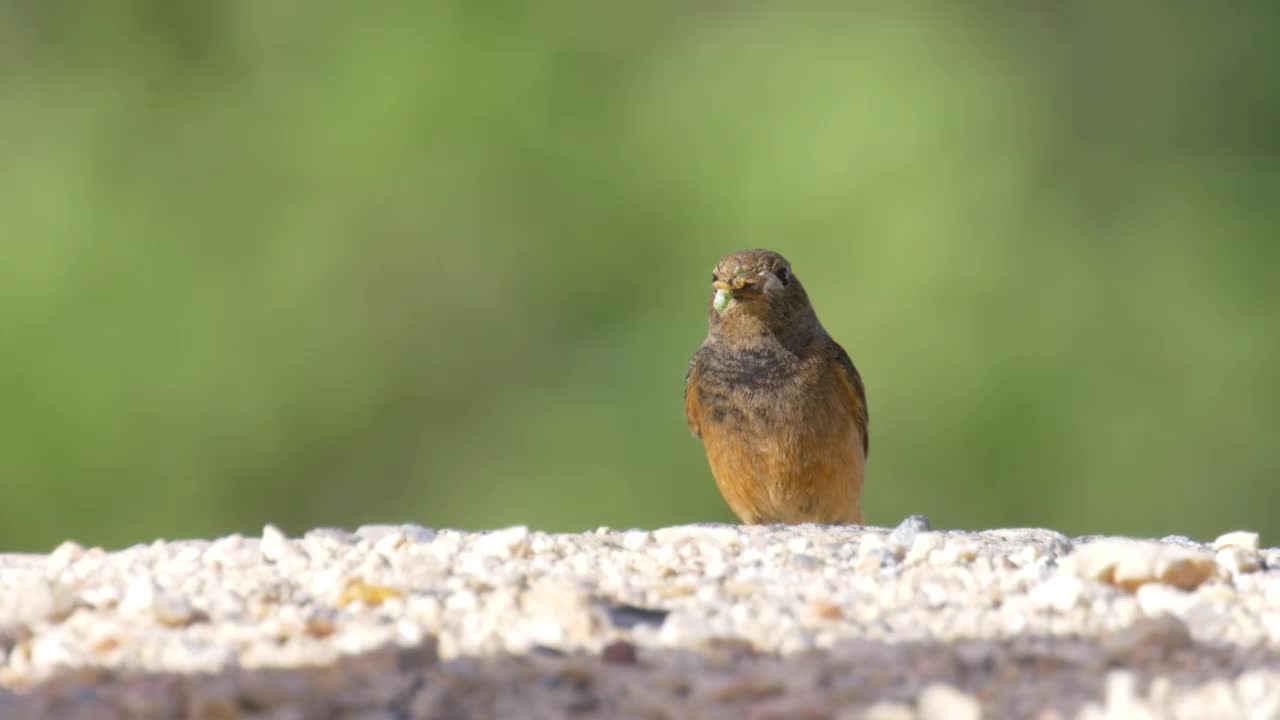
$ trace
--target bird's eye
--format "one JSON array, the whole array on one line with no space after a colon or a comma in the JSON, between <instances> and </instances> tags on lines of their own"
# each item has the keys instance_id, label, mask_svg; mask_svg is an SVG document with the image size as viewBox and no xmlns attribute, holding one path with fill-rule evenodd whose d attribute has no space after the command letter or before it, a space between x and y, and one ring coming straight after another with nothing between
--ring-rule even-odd
<instances>
[{"instance_id":1,"label":"bird's eye","mask_svg":"<svg viewBox=\"0 0 1280 720\"><path fill-rule=\"evenodd\" d=\"M787 268L784 267L777 270L775 274L778 280L784 287L789 285L791 278L790 274Z\"/></svg>"}]
</instances>

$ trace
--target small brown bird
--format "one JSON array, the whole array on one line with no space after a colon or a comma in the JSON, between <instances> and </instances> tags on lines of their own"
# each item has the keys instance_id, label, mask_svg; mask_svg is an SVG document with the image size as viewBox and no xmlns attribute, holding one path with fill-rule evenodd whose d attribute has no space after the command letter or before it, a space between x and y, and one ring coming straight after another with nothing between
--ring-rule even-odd
<instances>
[{"instance_id":1,"label":"small brown bird","mask_svg":"<svg viewBox=\"0 0 1280 720\"><path fill-rule=\"evenodd\" d=\"M714 480L728 505L743 523L862 523L861 494L868 448L868 412L862 378L846 352L822 327L804 289L785 258L771 250L743 250L723 257L713 271L708 334L688 366L685 387L685 410L692 432L703 441Z\"/></svg>"}]
</instances>

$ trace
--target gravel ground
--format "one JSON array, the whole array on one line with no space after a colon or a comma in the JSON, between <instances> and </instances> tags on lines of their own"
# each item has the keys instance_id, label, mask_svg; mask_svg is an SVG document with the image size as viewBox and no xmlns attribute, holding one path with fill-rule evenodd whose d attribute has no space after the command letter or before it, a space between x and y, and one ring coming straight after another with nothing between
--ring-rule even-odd
<instances>
[{"instance_id":1,"label":"gravel ground","mask_svg":"<svg viewBox=\"0 0 1280 720\"><path fill-rule=\"evenodd\" d=\"M917 515L896 528L680 526L651 531L602 529L581 534L548 534L517 527L479 533L406 526L318 529L292 539L268 525L260 537L165 541L109 552L68 542L43 555L0 555L0 718L199 718L207 720L333 718L812 718L892 720L994 718L1280 718L1280 549L1259 549L1256 533L1230 533L1207 545L1185 539L1071 538L1040 528L936 533Z\"/></svg>"}]
</instances>

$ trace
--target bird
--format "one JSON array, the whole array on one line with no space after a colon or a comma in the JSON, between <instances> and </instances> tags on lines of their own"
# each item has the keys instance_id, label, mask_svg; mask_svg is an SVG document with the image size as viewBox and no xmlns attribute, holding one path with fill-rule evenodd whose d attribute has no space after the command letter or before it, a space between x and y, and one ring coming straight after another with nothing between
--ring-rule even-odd
<instances>
[{"instance_id":1,"label":"bird","mask_svg":"<svg viewBox=\"0 0 1280 720\"><path fill-rule=\"evenodd\" d=\"M690 430L702 442L716 486L729 507L743 524L862 524L861 496L869 447L869 416L863 379L846 350L826 332L790 262L780 254L765 248L735 251L721 258L713 269L706 336L689 361L685 378L684 407Z\"/></svg>"}]
</instances>

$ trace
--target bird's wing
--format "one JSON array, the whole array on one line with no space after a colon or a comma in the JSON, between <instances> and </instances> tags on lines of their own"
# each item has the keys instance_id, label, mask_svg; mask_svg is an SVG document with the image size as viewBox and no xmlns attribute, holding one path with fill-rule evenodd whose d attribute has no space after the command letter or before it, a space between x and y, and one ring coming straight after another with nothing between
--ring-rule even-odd
<instances>
[{"instance_id":1,"label":"bird's wing","mask_svg":"<svg viewBox=\"0 0 1280 720\"><path fill-rule=\"evenodd\" d=\"M869 454L869 416L864 383L858 371L846 351L836 341L831 340L833 355L833 361L836 366L836 374L841 379L846 390L849 394L855 414L855 420L861 435L864 457Z\"/></svg>"},{"instance_id":2,"label":"bird's wing","mask_svg":"<svg viewBox=\"0 0 1280 720\"><path fill-rule=\"evenodd\" d=\"M697 392L690 392L698 382L698 363L701 349L692 356L686 371L684 397L685 414L691 431L696 437L701 438L700 418L701 412Z\"/></svg>"}]
</instances>

